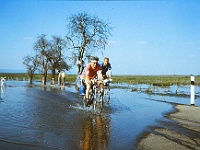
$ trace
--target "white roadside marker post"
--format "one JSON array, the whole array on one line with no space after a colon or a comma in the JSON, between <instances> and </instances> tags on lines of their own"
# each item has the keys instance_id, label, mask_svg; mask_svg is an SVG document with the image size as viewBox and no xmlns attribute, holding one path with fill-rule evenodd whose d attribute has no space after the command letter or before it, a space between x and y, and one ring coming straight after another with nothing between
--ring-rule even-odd
<instances>
[{"instance_id":1,"label":"white roadside marker post","mask_svg":"<svg viewBox=\"0 0 200 150\"><path fill-rule=\"evenodd\" d=\"M193 76L191 76L191 91L190 95L191 105L194 105L195 93L195 86L194 88L195 81L195 77Z\"/></svg>"}]
</instances>

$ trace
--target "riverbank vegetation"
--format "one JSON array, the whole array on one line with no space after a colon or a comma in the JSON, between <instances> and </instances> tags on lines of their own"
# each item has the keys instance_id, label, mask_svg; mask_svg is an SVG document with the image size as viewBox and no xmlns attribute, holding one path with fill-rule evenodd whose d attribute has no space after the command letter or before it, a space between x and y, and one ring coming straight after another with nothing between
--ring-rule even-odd
<instances>
[{"instance_id":1,"label":"riverbank vegetation","mask_svg":"<svg viewBox=\"0 0 200 150\"><path fill-rule=\"evenodd\" d=\"M113 82L113 83L118 84L118 83L137 84L145 84L157 86L162 86L181 85L188 85L191 83L190 78L190 76L174 75L114 75L112 76ZM0 73L1 78L2 77L6 77L7 80L28 80L29 78L28 74L18 73L19 74L9 73ZM67 74L66 78L66 82L75 82L76 80L76 75L69 75ZM34 80L38 81L42 81L43 74L35 74L33 77L33 82ZM195 76L195 85L200 85L200 76ZM52 80L52 76L51 75L47 75L47 80ZM57 75L55 75L55 79L54 77L55 83L57 80Z\"/></svg>"}]
</instances>

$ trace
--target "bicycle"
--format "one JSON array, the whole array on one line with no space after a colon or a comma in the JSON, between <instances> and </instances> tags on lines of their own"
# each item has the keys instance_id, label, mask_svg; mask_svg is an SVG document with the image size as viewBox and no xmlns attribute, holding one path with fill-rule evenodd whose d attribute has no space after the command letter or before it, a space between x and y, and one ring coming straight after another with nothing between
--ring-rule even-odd
<instances>
[{"instance_id":1,"label":"bicycle","mask_svg":"<svg viewBox=\"0 0 200 150\"><path fill-rule=\"evenodd\" d=\"M110 101L110 86L109 86L112 81L112 79L105 79L104 81L103 79L104 87L104 94L103 92L104 96L103 94L103 100L105 103L109 103Z\"/></svg>"},{"instance_id":2,"label":"bicycle","mask_svg":"<svg viewBox=\"0 0 200 150\"><path fill-rule=\"evenodd\" d=\"M110 99L110 88L109 84L110 84L112 80L107 79L103 80L97 80L96 78L92 80L92 84L91 88L89 92L89 97L87 102L85 94L86 87L86 84L84 79L83 79L79 76L77 76L76 83L76 85L79 89L79 94L83 96L82 101L83 99L83 106L86 107L92 106L94 111L101 114L104 103L109 103Z\"/></svg>"},{"instance_id":3,"label":"bicycle","mask_svg":"<svg viewBox=\"0 0 200 150\"><path fill-rule=\"evenodd\" d=\"M97 113L101 113L102 112L103 104L104 101L103 100L104 90L102 85L103 83L102 81L95 79L92 80L92 85L90 90L89 93L89 97L87 100L85 95L84 94L83 99L83 103L84 107L88 106L92 106L93 110Z\"/></svg>"}]
</instances>

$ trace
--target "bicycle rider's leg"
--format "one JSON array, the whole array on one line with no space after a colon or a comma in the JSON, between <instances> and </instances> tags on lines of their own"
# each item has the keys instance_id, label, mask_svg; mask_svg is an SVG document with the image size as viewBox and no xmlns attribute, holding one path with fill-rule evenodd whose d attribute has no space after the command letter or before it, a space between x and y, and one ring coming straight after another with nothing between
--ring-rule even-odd
<instances>
[{"instance_id":1,"label":"bicycle rider's leg","mask_svg":"<svg viewBox=\"0 0 200 150\"><path fill-rule=\"evenodd\" d=\"M102 81L98 81L98 86L100 89L103 97L104 88L104 85Z\"/></svg>"},{"instance_id":2,"label":"bicycle rider's leg","mask_svg":"<svg viewBox=\"0 0 200 150\"><path fill-rule=\"evenodd\" d=\"M104 85L102 81L100 85L101 87L101 93L104 93ZM103 96L103 95L102 94L102 96Z\"/></svg>"},{"instance_id":3,"label":"bicycle rider's leg","mask_svg":"<svg viewBox=\"0 0 200 150\"><path fill-rule=\"evenodd\" d=\"M92 80L88 79L86 81L86 99L89 99L89 92L91 88L91 81Z\"/></svg>"}]
</instances>

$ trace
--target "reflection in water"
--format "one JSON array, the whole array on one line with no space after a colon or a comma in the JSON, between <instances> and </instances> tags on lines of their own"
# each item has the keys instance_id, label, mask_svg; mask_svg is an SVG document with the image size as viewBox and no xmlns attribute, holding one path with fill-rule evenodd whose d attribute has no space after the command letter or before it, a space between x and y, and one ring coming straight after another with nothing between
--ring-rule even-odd
<instances>
[{"instance_id":1,"label":"reflection in water","mask_svg":"<svg viewBox=\"0 0 200 150\"><path fill-rule=\"evenodd\" d=\"M63 91L67 90L65 88L65 86L62 86L58 85L60 86L50 85L45 85L41 86L35 85L35 86L39 87L43 87L41 88L45 91L49 91L54 92L59 90Z\"/></svg>"},{"instance_id":2,"label":"reflection in water","mask_svg":"<svg viewBox=\"0 0 200 150\"><path fill-rule=\"evenodd\" d=\"M60 85L60 89L64 91L65 90L65 86L63 84L61 87Z\"/></svg>"},{"instance_id":3,"label":"reflection in water","mask_svg":"<svg viewBox=\"0 0 200 150\"><path fill-rule=\"evenodd\" d=\"M74 88L74 86L65 86L65 90L61 90L60 87L50 85L45 87L38 85L27 86L27 82L12 81L6 85L6 93L5 89L1 89L1 99L2 97L7 100L0 104L0 127L1 125L0 134L0 147L4 144L3 140L12 141L14 142L10 144L11 149L30 149L39 150L40 148L45 150L54 149L104 149L134 149L133 145L137 140L137 136L149 125L155 125L154 121L162 117L162 113L169 110L173 107L165 103L159 103L155 100L160 98L160 96L151 95L151 100L149 100L147 95L143 93L131 93L129 90L125 89L112 88L112 97L110 105L104 105L102 115L94 115L93 112L88 109L83 109L82 104L82 99L77 93ZM177 97L168 97L167 101L177 101ZM29 148L26 148L25 145L30 145ZM20 143L20 145L14 143Z\"/></svg>"},{"instance_id":4,"label":"reflection in water","mask_svg":"<svg viewBox=\"0 0 200 150\"><path fill-rule=\"evenodd\" d=\"M84 150L93 149L106 149L108 148L109 134L109 123L110 125L109 121L102 117L103 116L98 115L93 118L92 117L88 117L83 125L83 131L84 131L83 135L83 139L81 144L81 148Z\"/></svg>"},{"instance_id":5,"label":"reflection in water","mask_svg":"<svg viewBox=\"0 0 200 150\"><path fill-rule=\"evenodd\" d=\"M3 85L1 85L1 89L0 100L3 100L4 96L3 98L5 91L5 86Z\"/></svg>"}]
</instances>

